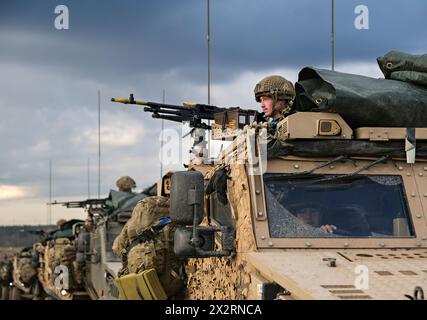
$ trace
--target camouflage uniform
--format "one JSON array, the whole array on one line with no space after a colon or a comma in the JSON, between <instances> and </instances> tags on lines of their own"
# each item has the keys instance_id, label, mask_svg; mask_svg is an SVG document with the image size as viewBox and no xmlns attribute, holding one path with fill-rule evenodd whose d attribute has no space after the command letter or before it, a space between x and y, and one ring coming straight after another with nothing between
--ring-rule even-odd
<instances>
[{"instance_id":1,"label":"camouflage uniform","mask_svg":"<svg viewBox=\"0 0 427 320\"><path fill-rule=\"evenodd\" d=\"M141 272L146 269L155 268L164 289L168 297L172 297L178 294L183 286L182 280L179 275L181 267L181 263L173 252L173 242L175 227L172 223L168 224L159 231L157 231L151 239L138 242L138 235L144 231L149 230L161 219L169 216L169 201L167 197L153 196L144 199L137 204L134 209L131 217L122 230L120 235L115 240L113 246L113 251L122 259L123 267L120 273L122 275Z\"/></svg>"}]
</instances>

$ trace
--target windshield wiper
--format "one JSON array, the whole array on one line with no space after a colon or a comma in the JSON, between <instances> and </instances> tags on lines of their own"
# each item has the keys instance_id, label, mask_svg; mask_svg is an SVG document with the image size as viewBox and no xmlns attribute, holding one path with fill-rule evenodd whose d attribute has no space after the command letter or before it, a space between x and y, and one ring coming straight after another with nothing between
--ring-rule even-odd
<instances>
[{"instance_id":1,"label":"windshield wiper","mask_svg":"<svg viewBox=\"0 0 427 320\"><path fill-rule=\"evenodd\" d=\"M385 155L368 164L359 169L352 173L330 177L323 178L316 181L312 181L311 183L327 182L350 178L355 177L359 177L358 175L359 173L372 167L390 158L390 155Z\"/></svg>"},{"instance_id":2,"label":"windshield wiper","mask_svg":"<svg viewBox=\"0 0 427 320\"><path fill-rule=\"evenodd\" d=\"M349 157L342 155L339 156L325 163L319 165L310 170L301 172L288 173L280 174L276 174L273 176L268 177L269 182L270 181L281 180L284 178L298 178L312 175L315 171L319 169L327 166L339 161L346 159ZM320 175L315 175L316 178Z\"/></svg>"}]
</instances>

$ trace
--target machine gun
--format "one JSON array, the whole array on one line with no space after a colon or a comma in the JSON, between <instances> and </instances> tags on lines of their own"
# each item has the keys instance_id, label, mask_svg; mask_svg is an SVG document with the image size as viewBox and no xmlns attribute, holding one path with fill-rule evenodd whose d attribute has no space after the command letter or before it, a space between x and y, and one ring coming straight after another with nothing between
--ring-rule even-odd
<instances>
[{"instance_id":1,"label":"machine gun","mask_svg":"<svg viewBox=\"0 0 427 320\"><path fill-rule=\"evenodd\" d=\"M162 119L182 123L187 121L192 129L191 133L194 140L192 152L199 157L203 157L206 145L205 138L205 130L212 130L212 140L221 140L238 135L238 130L255 121L263 121L262 114L254 110L241 109L240 107L226 108L203 104L184 102L182 106L135 100L131 93L129 99L121 98L112 98L111 101L126 104L143 105L145 112L151 112L154 119ZM215 122L212 126L202 121L205 120L214 120Z\"/></svg>"},{"instance_id":2,"label":"machine gun","mask_svg":"<svg viewBox=\"0 0 427 320\"><path fill-rule=\"evenodd\" d=\"M238 111L242 114L253 117L253 121L255 117L259 117L257 111L253 110L246 110L239 107L226 108L203 104L184 102L183 106L135 100L133 94L130 94L130 99L118 98L112 98L111 101L126 104L144 105L144 112L151 112L154 119L163 119L176 122L189 122L191 128L198 128L210 130L211 126L201 121L203 120L215 120L215 114L233 111ZM244 124L249 124L250 119L246 119L249 120Z\"/></svg>"},{"instance_id":3,"label":"machine gun","mask_svg":"<svg viewBox=\"0 0 427 320\"><path fill-rule=\"evenodd\" d=\"M77 208L94 209L92 208L100 209L104 207L108 198L103 198L105 199L89 199L81 201L79 201L57 202L56 200L53 202L47 203L47 205L62 205L66 207L67 208Z\"/></svg>"}]
</instances>

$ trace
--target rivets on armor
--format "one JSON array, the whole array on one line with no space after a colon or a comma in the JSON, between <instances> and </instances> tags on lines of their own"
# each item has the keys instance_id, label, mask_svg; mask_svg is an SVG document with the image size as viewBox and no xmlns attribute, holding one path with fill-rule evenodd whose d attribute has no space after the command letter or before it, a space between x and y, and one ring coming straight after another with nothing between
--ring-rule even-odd
<instances>
[{"instance_id":1,"label":"rivets on armor","mask_svg":"<svg viewBox=\"0 0 427 320\"><path fill-rule=\"evenodd\" d=\"M261 192L260 191L260 190L257 190L255 191L258 196Z\"/></svg>"},{"instance_id":2,"label":"rivets on armor","mask_svg":"<svg viewBox=\"0 0 427 320\"><path fill-rule=\"evenodd\" d=\"M266 239L265 236L261 236L261 240L265 240Z\"/></svg>"},{"instance_id":3,"label":"rivets on armor","mask_svg":"<svg viewBox=\"0 0 427 320\"><path fill-rule=\"evenodd\" d=\"M417 242L416 244L419 248L420 247L422 246L421 242Z\"/></svg>"},{"instance_id":4,"label":"rivets on armor","mask_svg":"<svg viewBox=\"0 0 427 320\"><path fill-rule=\"evenodd\" d=\"M329 167L330 169L334 169L336 167L334 165L330 165Z\"/></svg>"},{"instance_id":5,"label":"rivets on armor","mask_svg":"<svg viewBox=\"0 0 427 320\"><path fill-rule=\"evenodd\" d=\"M423 235L422 240L427 240L427 236L424 236Z\"/></svg>"},{"instance_id":6,"label":"rivets on armor","mask_svg":"<svg viewBox=\"0 0 427 320\"><path fill-rule=\"evenodd\" d=\"M411 176L411 173L409 172L406 173L407 176Z\"/></svg>"},{"instance_id":7,"label":"rivets on armor","mask_svg":"<svg viewBox=\"0 0 427 320\"><path fill-rule=\"evenodd\" d=\"M307 247L311 247L311 243L310 242L306 242L305 245Z\"/></svg>"},{"instance_id":8,"label":"rivets on armor","mask_svg":"<svg viewBox=\"0 0 427 320\"><path fill-rule=\"evenodd\" d=\"M426 171L427 171L427 167L423 167L423 170Z\"/></svg>"},{"instance_id":9,"label":"rivets on armor","mask_svg":"<svg viewBox=\"0 0 427 320\"><path fill-rule=\"evenodd\" d=\"M421 214L417 214L416 217L419 219L422 217Z\"/></svg>"},{"instance_id":10,"label":"rivets on armor","mask_svg":"<svg viewBox=\"0 0 427 320\"><path fill-rule=\"evenodd\" d=\"M385 243L383 242L382 241L379 245L381 246L379 247L385 247Z\"/></svg>"},{"instance_id":11,"label":"rivets on armor","mask_svg":"<svg viewBox=\"0 0 427 320\"><path fill-rule=\"evenodd\" d=\"M299 169L299 165L297 164L295 164L294 167L295 169Z\"/></svg>"},{"instance_id":12,"label":"rivets on armor","mask_svg":"<svg viewBox=\"0 0 427 320\"><path fill-rule=\"evenodd\" d=\"M415 193L411 193L411 197L416 197L416 194Z\"/></svg>"},{"instance_id":13,"label":"rivets on armor","mask_svg":"<svg viewBox=\"0 0 427 320\"><path fill-rule=\"evenodd\" d=\"M346 249L349 245L346 241L343 245Z\"/></svg>"},{"instance_id":14,"label":"rivets on armor","mask_svg":"<svg viewBox=\"0 0 427 320\"><path fill-rule=\"evenodd\" d=\"M263 212L258 212L257 216L260 217L264 216L263 215Z\"/></svg>"},{"instance_id":15,"label":"rivets on armor","mask_svg":"<svg viewBox=\"0 0 427 320\"><path fill-rule=\"evenodd\" d=\"M404 167L400 166L399 165L398 170L402 171L404 169L402 168Z\"/></svg>"},{"instance_id":16,"label":"rivets on armor","mask_svg":"<svg viewBox=\"0 0 427 320\"><path fill-rule=\"evenodd\" d=\"M420 171L419 176L423 176L423 173L421 172Z\"/></svg>"},{"instance_id":17,"label":"rivets on armor","mask_svg":"<svg viewBox=\"0 0 427 320\"><path fill-rule=\"evenodd\" d=\"M273 245L273 244L270 240L268 243L268 246L272 247Z\"/></svg>"}]
</instances>

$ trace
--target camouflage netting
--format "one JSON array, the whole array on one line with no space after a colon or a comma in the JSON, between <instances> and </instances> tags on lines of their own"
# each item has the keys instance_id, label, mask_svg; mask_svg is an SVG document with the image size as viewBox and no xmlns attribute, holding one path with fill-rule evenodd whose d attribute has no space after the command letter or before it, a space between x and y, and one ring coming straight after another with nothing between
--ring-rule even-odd
<instances>
[{"instance_id":1,"label":"camouflage netting","mask_svg":"<svg viewBox=\"0 0 427 320\"><path fill-rule=\"evenodd\" d=\"M169 216L169 200L165 197L153 196L144 199L137 204L134 209L132 215L113 244L113 252L122 259L123 267L120 273L123 275L131 273L138 273L151 268L155 268L164 289L168 297L176 296L182 289L182 282L179 277L180 267L181 264L173 252L173 242L175 226L170 224L161 229L152 241L147 241L137 244L132 247L130 246L133 241L137 239L137 235L143 231L151 228L159 219Z\"/></svg>"},{"instance_id":2,"label":"camouflage netting","mask_svg":"<svg viewBox=\"0 0 427 320\"><path fill-rule=\"evenodd\" d=\"M232 257L193 259L189 259L186 265L186 272L188 277L187 290L187 298L192 300L195 299L224 299L228 300L243 299L247 298L249 287L251 280L249 273L250 268L244 258L244 253L256 250L256 246L252 226L250 212L250 203L248 183L244 165L235 164L231 166L231 179L228 184L230 201L236 220L236 256Z\"/></svg>"}]
</instances>

